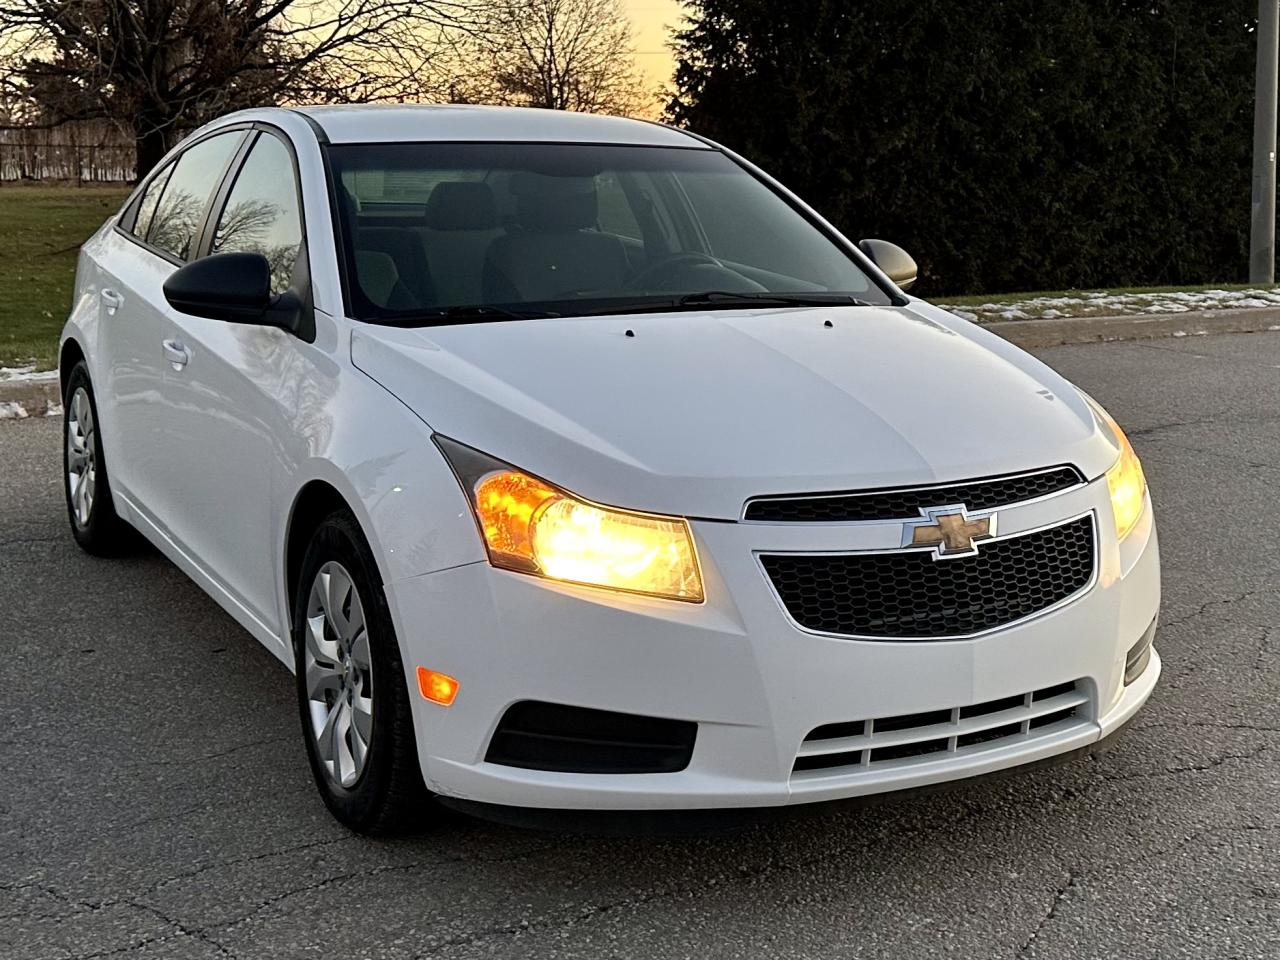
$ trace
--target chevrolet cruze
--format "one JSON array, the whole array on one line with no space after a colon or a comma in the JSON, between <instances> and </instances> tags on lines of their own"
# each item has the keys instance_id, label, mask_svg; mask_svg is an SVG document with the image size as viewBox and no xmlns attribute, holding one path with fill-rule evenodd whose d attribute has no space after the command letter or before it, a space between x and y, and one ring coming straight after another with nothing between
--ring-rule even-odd
<instances>
[{"instance_id":1,"label":"chevrolet cruze","mask_svg":"<svg viewBox=\"0 0 1280 960\"><path fill-rule=\"evenodd\" d=\"M360 831L382 831L430 816L430 796L475 810L652 810L783 806L927 786L1083 751L1119 729L1150 696L1161 666L1152 646L1160 594L1157 538L1142 468L1124 433L1099 405L1044 365L982 329L907 295L916 264L886 241L849 242L800 199L743 158L692 134L640 121L529 110L400 107L268 109L232 114L195 132L168 155L83 249L61 349L66 494L73 537L90 553L111 554L138 530L295 673L301 727L318 790L337 819Z\"/></svg>"}]
</instances>

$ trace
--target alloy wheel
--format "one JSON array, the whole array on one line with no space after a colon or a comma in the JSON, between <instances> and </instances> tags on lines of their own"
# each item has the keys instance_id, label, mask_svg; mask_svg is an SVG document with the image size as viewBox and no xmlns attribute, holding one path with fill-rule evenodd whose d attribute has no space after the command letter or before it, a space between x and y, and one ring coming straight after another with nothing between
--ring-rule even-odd
<instances>
[{"instance_id":1,"label":"alloy wheel","mask_svg":"<svg viewBox=\"0 0 1280 960\"><path fill-rule=\"evenodd\" d=\"M358 781L367 763L372 733L373 686L370 647L363 605L349 572L339 562L331 561L322 565L314 578L308 599L303 662L305 691L309 702L310 727L320 760L333 782L348 789Z\"/></svg>"}]
</instances>

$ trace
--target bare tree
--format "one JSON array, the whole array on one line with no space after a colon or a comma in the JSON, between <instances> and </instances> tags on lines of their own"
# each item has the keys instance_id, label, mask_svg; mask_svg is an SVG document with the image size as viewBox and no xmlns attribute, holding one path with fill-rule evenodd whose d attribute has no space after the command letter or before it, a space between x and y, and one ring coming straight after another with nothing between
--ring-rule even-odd
<instances>
[{"instance_id":1,"label":"bare tree","mask_svg":"<svg viewBox=\"0 0 1280 960\"><path fill-rule=\"evenodd\" d=\"M461 44L460 66L450 92L453 99L577 111L623 114L637 111L648 101L635 68L630 24L617 0L497 0L488 7L482 28Z\"/></svg>"},{"instance_id":2,"label":"bare tree","mask_svg":"<svg viewBox=\"0 0 1280 960\"><path fill-rule=\"evenodd\" d=\"M181 135L213 116L231 109L286 100L331 102L397 99L423 91L437 36L466 29L480 4L473 0L0 0L0 92L31 105L21 122L51 125L85 119L113 119L125 123L136 140L138 177L143 176Z\"/></svg>"}]
</instances>

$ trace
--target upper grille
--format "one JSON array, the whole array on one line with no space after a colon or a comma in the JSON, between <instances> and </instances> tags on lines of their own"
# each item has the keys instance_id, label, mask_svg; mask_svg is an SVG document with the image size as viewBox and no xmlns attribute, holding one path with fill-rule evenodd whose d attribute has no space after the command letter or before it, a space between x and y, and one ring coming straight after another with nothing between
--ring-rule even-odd
<instances>
[{"instance_id":1,"label":"upper grille","mask_svg":"<svg viewBox=\"0 0 1280 960\"><path fill-rule=\"evenodd\" d=\"M745 520L777 522L829 522L910 519L920 516L922 509L963 503L971 512L1009 505L1063 491L1084 482L1082 475L1073 466L1063 466L1043 471L1015 476L979 479L949 486L919 487L800 497L757 498L747 504Z\"/></svg>"},{"instance_id":2,"label":"upper grille","mask_svg":"<svg viewBox=\"0 0 1280 960\"><path fill-rule=\"evenodd\" d=\"M1033 737L1049 735L1087 721L1089 699L1083 682L1068 682L1034 691L968 706L950 707L915 714L829 724L816 728L806 736L793 765L793 778L851 774L887 764L900 765L921 758L934 760L953 755L1013 745Z\"/></svg>"},{"instance_id":3,"label":"upper grille","mask_svg":"<svg viewBox=\"0 0 1280 960\"><path fill-rule=\"evenodd\" d=\"M890 639L932 639L967 635L1008 624L1046 609L1080 591L1092 580L1095 561L1093 515L1088 515L1055 527L985 543L974 556L934 561L932 551L849 554L764 554L760 558L786 610L801 627L824 633Z\"/></svg>"}]
</instances>

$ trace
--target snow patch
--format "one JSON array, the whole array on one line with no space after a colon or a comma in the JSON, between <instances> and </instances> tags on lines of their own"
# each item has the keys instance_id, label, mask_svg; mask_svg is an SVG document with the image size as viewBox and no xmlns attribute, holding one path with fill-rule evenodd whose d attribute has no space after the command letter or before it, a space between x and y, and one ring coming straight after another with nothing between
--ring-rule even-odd
<instances>
[{"instance_id":1,"label":"snow patch","mask_svg":"<svg viewBox=\"0 0 1280 960\"><path fill-rule=\"evenodd\" d=\"M33 363L32 365L13 367L0 366L0 383L23 382L46 382L58 380L58 370L37 371Z\"/></svg>"},{"instance_id":2,"label":"snow patch","mask_svg":"<svg viewBox=\"0 0 1280 960\"><path fill-rule=\"evenodd\" d=\"M1280 287L1234 290L1210 289L1195 291L1177 291L1121 294L1104 291L1090 291L1061 296L1030 297L1023 300L985 303L957 310L942 304L943 308L980 323L1000 320L1086 316L1161 315L1221 309L1252 309L1280 307Z\"/></svg>"},{"instance_id":3,"label":"snow patch","mask_svg":"<svg viewBox=\"0 0 1280 960\"><path fill-rule=\"evenodd\" d=\"M0 420L13 419L24 419L29 416L23 405L15 401L0 401Z\"/></svg>"}]
</instances>

